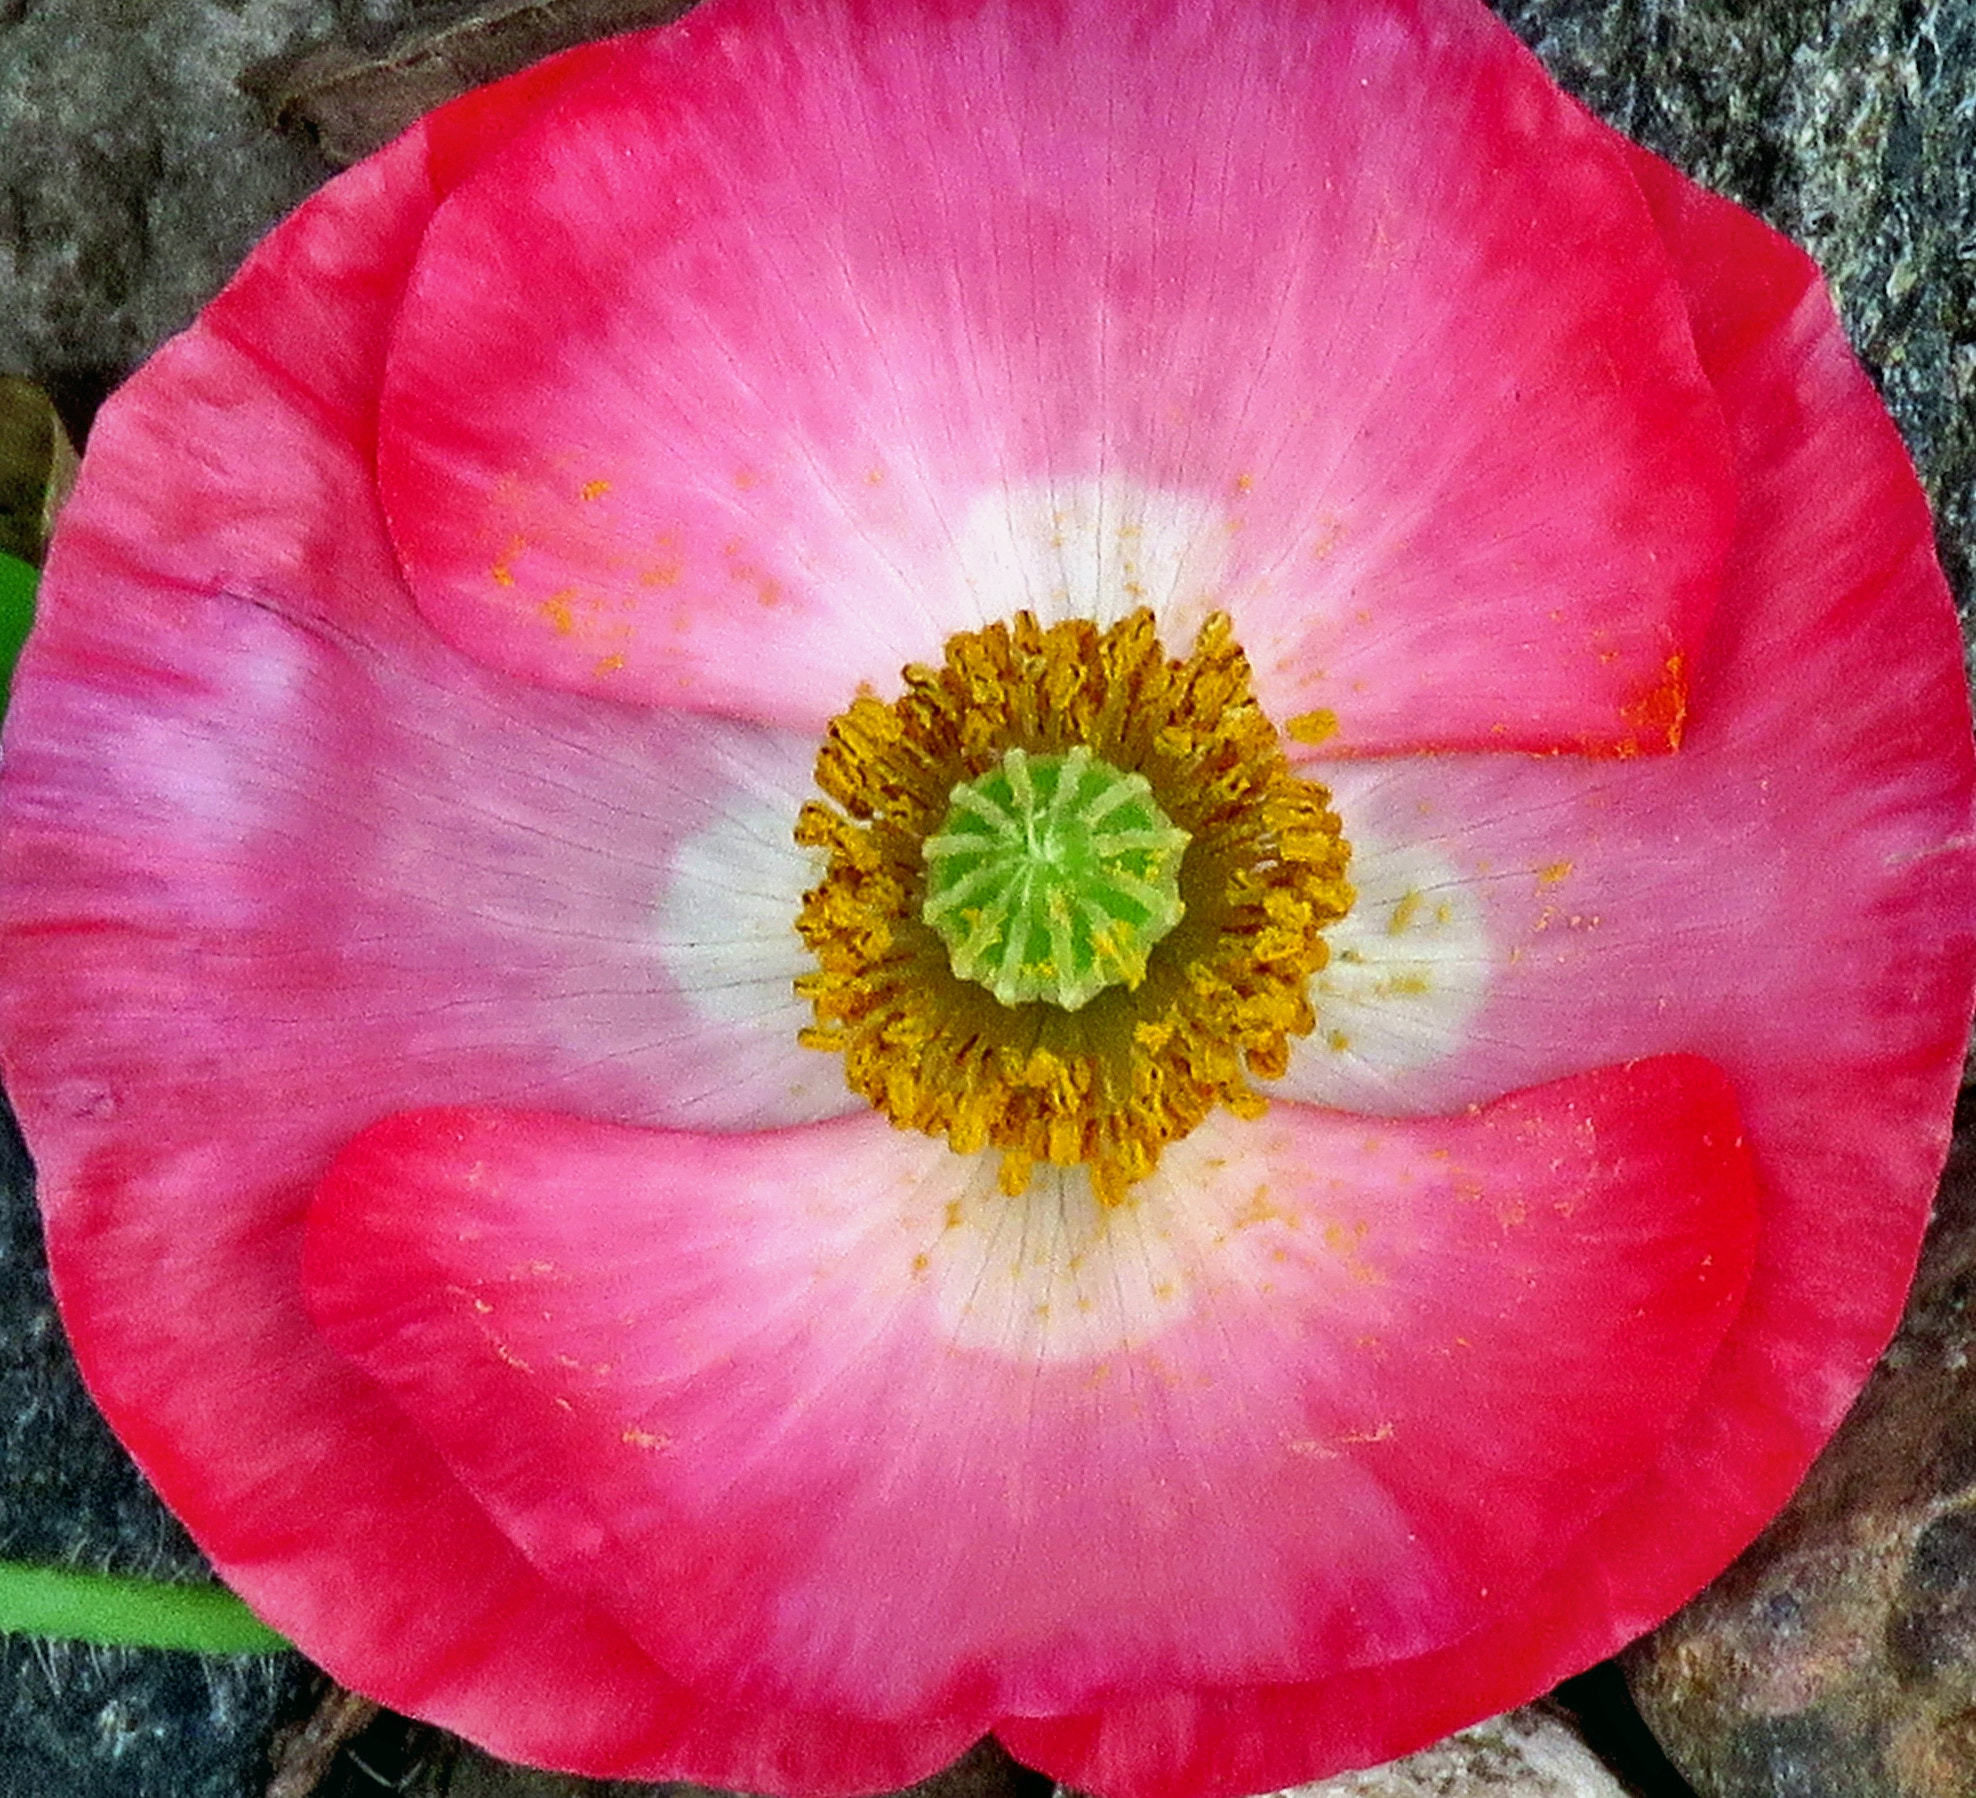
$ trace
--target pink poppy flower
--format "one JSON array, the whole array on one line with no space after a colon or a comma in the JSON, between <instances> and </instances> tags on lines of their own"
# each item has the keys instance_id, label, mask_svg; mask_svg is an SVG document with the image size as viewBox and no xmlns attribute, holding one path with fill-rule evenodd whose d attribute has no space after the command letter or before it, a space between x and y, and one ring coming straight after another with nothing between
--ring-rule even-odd
<instances>
[{"instance_id":1,"label":"pink poppy flower","mask_svg":"<svg viewBox=\"0 0 1976 1798\"><path fill-rule=\"evenodd\" d=\"M989 1732L1064 1782L1115 1795L1237 1793L1387 1757L1541 1690L1654 1623L1747 1542L1827 1437L1893 1326L1932 1189L1972 1003L1971 739L1955 626L1907 460L1801 252L1593 122L1468 0L712 0L678 28L582 50L444 110L309 203L105 411L52 564L4 745L4 1071L37 1158L58 1293L93 1391L227 1580L336 1677L525 1761L796 1794L903 1785Z\"/></svg>"}]
</instances>

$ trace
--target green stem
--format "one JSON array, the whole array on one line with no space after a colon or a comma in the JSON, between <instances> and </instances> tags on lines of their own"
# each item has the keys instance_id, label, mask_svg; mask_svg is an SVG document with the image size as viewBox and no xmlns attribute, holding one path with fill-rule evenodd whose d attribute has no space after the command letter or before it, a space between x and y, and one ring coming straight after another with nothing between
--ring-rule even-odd
<instances>
[{"instance_id":1,"label":"green stem","mask_svg":"<svg viewBox=\"0 0 1976 1798\"><path fill-rule=\"evenodd\" d=\"M276 1653L290 1644L258 1620L238 1598L221 1586L171 1583L59 1568L0 1562L0 1632L83 1640L106 1645L190 1650L210 1654Z\"/></svg>"},{"instance_id":2,"label":"green stem","mask_svg":"<svg viewBox=\"0 0 1976 1798\"><path fill-rule=\"evenodd\" d=\"M187 1650L211 1654L277 1653L290 1645L258 1620L238 1598L221 1586L161 1582L61 1568L0 1562L0 1632L89 1641L106 1645ZM0 551L0 710L17 655L32 619L38 576L32 566Z\"/></svg>"}]
</instances>

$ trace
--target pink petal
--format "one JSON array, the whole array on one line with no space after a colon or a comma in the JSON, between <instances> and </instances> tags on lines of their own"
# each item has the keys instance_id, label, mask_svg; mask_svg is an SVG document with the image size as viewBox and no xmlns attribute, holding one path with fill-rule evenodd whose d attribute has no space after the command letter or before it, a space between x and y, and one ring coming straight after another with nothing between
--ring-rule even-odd
<instances>
[{"instance_id":1,"label":"pink petal","mask_svg":"<svg viewBox=\"0 0 1976 1798\"><path fill-rule=\"evenodd\" d=\"M757 731L622 714L492 682L433 641L406 601L368 487L368 408L399 267L432 200L428 168L511 126L539 78L478 96L333 185L263 249L212 311L105 409L43 589L43 613L8 720L0 881L7 927L0 1019L8 1089L35 1149L50 1253L64 1316L95 1397L227 1579L316 1660L354 1685L516 1757L629 1775L660 1765L722 1786L817 1793L893 1787L934 1771L973 1738L953 1719L897 1730L691 1700L612 1624L533 1574L377 1389L329 1351L306 1318L294 1274L304 1203L334 1146L406 1092L440 1102L500 1096L708 1124L811 1114L842 1102L835 1065L775 1035L768 1056L654 959L681 838L747 820L806 773L807 749Z\"/></svg>"},{"instance_id":2,"label":"pink petal","mask_svg":"<svg viewBox=\"0 0 1976 1798\"><path fill-rule=\"evenodd\" d=\"M1756 1233L1756 1190L1727 1088L1705 1063L1675 1058L1586 1074L1468 1116L1387 1127L1295 1106L1197 1131L1123 1210L1096 1207L1080 1174L1004 1198L989 1158L966 1158L868 1117L757 1138L670 1137L539 1113L419 1112L376 1126L338 1158L312 1210L303 1281L324 1332L390 1391L534 1564L611 1611L664 1666L722 1698L873 1716L1066 1709L1104 1693L1302 1677L1421 1651L1461 1636L1539 1571L1638 1470L1682 1411L1738 1306Z\"/></svg>"},{"instance_id":3,"label":"pink petal","mask_svg":"<svg viewBox=\"0 0 1976 1798\"><path fill-rule=\"evenodd\" d=\"M1419 3L1195 9L1091 0L981 10L718 0L647 40L452 195L425 240L392 351L379 449L382 489L421 606L450 640L504 669L561 686L812 724L980 619L1049 603L1050 520L1096 480L1195 520L1223 577L1206 589L1117 557L1112 581L1165 609L1177 636L1210 598L1233 607L1278 714L1332 707L1351 751L1429 746L1667 748L1719 568L1731 501L1721 429L1664 256L1623 157L1480 10ZM1014 530L1034 552L986 580L970 569L969 541Z\"/></svg>"},{"instance_id":4,"label":"pink petal","mask_svg":"<svg viewBox=\"0 0 1976 1798\"><path fill-rule=\"evenodd\" d=\"M390 1104L524 1102L653 1119L639 1071L678 1072L606 1002L604 1059L588 1065L556 1032L590 1004L532 944L542 875L583 865L582 922L621 917L634 894L582 853L613 802L589 786L599 765L628 780L673 738L485 681L435 649L407 600L367 482L386 332L434 195L461 182L549 96L611 74L636 48L589 51L450 110L281 232L154 378L180 399L106 414L102 452L52 582L54 621L28 654L23 699L8 737L4 1052L40 1159L58 1285L90 1379L122 1432L235 1584L337 1673L520 1758L795 1793L896 1786L947 1759L987 1717L986 1702L895 1727L709 1699L680 1685L599 1609L538 1575L382 1391L325 1350L297 1298L304 1204L336 1141ZM1561 1050L1559 997L1577 979L1587 1044L1677 997L1730 1067L1765 1177L1766 1240L1750 1298L1677 1440L1538 1583L1456 1646L1303 1684L1080 1699L1084 1715L1001 1724L1021 1752L1089 1789L1204 1795L1288 1782L1346 1758L1375 1759L1548 1685L1664 1611L1737 1548L1804 1466L1890 1326L1935 1169L1968 1005L1969 758L1944 601L1900 451L1793 252L1642 158L1637 170L1687 266L1699 344L1731 405L1748 495L1719 673L1692 658L1699 768L1737 739L1709 737L1712 708L1806 792L1775 814L1831 846L1829 868L1741 827L1761 789L1608 784L1629 823L1566 812L1594 873L1620 895L1652 832L1702 837L1701 797L1734 806L1711 855L1641 880L1663 923L1660 966L1693 951L1678 995L1655 994L1647 931L1615 953L1612 1003L1594 1009L1595 969L1559 965L1493 991L1535 1058L1492 1029L1484 1092ZM1296 513L1205 397L1189 443L1142 457L1128 416L1101 465L1002 455L970 494L1023 528L1099 496L1106 580L1127 594L1123 519L1149 512L1206 538L1215 511L1245 523L1186 568L1219 566L1251 637L1267 650L1274 563L1255 549ZM632 860L673 867L688 816L744 828L775 739L724 727L681 775ZM1537 882L1537 786L1494 787L1454 763L1432 800L1496 812L1433 829ZM386 849L422 868L463 859L470 935L452 944L375 868ZM966 426L943 404L926 480L901 507L953 540ZM360 872L348 916L291 828L307 782L332 795L324 826ZM586 792L580 841L487 858L561 779ZM1769 947L1796 917L1722 877L1749 857L1764 881L1817 887L1806 966ZM1696 623L1712 539L1702 518L1697 557L1628 617ZM340 746L418 768L412 788L381 790L333 764ZM1196 321L1255 292L1238 279L1170 329L1171 362L1186 370ZM1262 678L1279 713L1321 699L1267 653ZM479 769L466 817L426 828L465 758ZM907 627L936 642L948 596L912 591ZM1049 546L1020 540L998 566L1049 581ZM1282 1646L1223 1631L1195 1655L1265 1653ZM1744 967L1747 1022L1715 998L1723 969ZM1856 733L1834 719L1907 683L1908 691ZM1563 146L1588 128L1514 94ZM131 613L128 639L81 619L95 605ZM67 759L86 740L109 746L92 781ZM359 793L382 817L382 843L350 822ZM506 1060L520 1014L542 1061ZM1655 442L1707 437L1688 409ZM269 846L298 872L291 892L267 877ZM1628 466L1673 492L1647 444ZM1845 522L1827 537L1806 528L1821 503ZM1526 905L1511 946L1544 946ZM1161 602L1184 611L1202 596L1177 581ZM1857 915L1823 895L1855 878ZM1313 560L1336 520L1311 514ZM14 837L15 794L40 794ZM1364 747L1346 695L1344 748ZM1205 257L1180 286L1221 279ZM1795 711L1760 702L1782 680ZM1821 647L1858 632L1864 654Z\"/></svg>"},{"instance_id":5,"label":"pink petal","mask_svg":"<svg viewBox=\"0 0 1976 1798\"><path fill-rule=\"evenodd\" d=\"M790 984L809 964L791 921L813 871L791 835L813 758L807 742L742 726L600 707L485 676L429 642L385 658L269 604L181 593L124 574L84 522L67 539L32 687L23 693L4 778L9 824L0 859L9 915L8 1047L17 1101L83 1086L110 1096L122 1117L200 1091L203 1126L224 1137L258 1136L274 1113L296 1128L296 1104L325 1112L315 1128L330 1142L415 1088L427 1098L524 1097L683 1127L744 1128L823 1117L855 1106L837 1063L796 1044L810 1015ZM165 382L122 412L126 429ZM88 610L58 603L86 588Z\"/></svg>"},{"instance_id":6,"label":"pink petal","mask_svg":"<svg viewBox=\"0 0 1976 1798\"><path fill-rule=\"evenodd\" d=\"M807 965L791 919L814 869L792 842L795 813L812 786L813 741L750 727L588 705L493 678L436 641L407 599L375 501L369 450L383 350L411 247L433 204L430 158L458 163L477 133L483 155L571 74L564 69L464 103L383 162L363 166L270 239L224 296L106 407L43 585L42 615L11 716L5 777L12 1083L25 1108L52 1087L101 1088L126 1113L151 1090L223 1077L233 1089L210 1126L252 1134L267 1096L293 1076L316 1085L322 1036L337 1040L350 1091L543 1097L658 1123L729 1129L814 1118L854 1104L829 1060L795 1046L808 1014L788 984Z\"/></svg>"},{"instance_id":7,"label":"pink petal","mask_svg":"<svg viewBox=\"0 0 1976 1798\"><path fill-rule=\"evenodd\" d=\"M1748 1299L1692 1409L1651 1472L1604 1513L1521 1601L1450 1649L1309 1684L1164 1695L1070 1717L1006 1722L1000 1731L1013 1752L1078 1788L1150 1798L1213 1798L1311 1778L1315 1769L1382 1761L1545 1689L1650 1627L1724 1565L1782 1502L1849 1403L1895 1323L1942 1158L1969 1023L1976 888L1969 719L1956 627L1909 462L1802 252L1641 152L1634 166L1681 266L1702 350L1729 417L1743 487L1738 536L1680 755L1588 770L1507 758L1382 768L1342 782L1363 816L1431 843L1482 901L1501 965L1455 1063L1405 1071L1394 1090L1407 1107L1487 1096L1612 1042L1712 1055L1730 1074L1764 1181L1765 1226Z\"/></svg>"}]
</instances>

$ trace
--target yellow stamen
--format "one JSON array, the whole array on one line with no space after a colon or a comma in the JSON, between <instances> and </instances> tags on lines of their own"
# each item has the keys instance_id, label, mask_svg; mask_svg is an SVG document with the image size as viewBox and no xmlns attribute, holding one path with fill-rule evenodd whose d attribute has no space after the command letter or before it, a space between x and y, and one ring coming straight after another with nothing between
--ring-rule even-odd
<instances>
[{"instance_id":1,"label":"yellow stamen","mask_svg":"<svg viewBox=\"0 0 1976 1798\"><path fill-rule=\"evenodd\" d=\"M816 1015L802 1042L843 1054L848 1084L902 1127L944 1135L958 1152L1001 1151L1003 1189L1019 1193L1035 1161L1087 1166L1099 1198L1114 1204L1153 1169L1163 1146L1189 1133L1218 1105L1252 1118L1265 1106L1250 1080L1281 1077L1292 1040L1315 1027L1306 984L1325 961L1324 929L1350 909L1346 846L1326 789L1293 773L1223 614L1210 616L1187 658L1168 658L1144 609L1107 630L1081 619L1044 628L1030 614L949 640L942 667L905 669L905 694L891 705L863 693L831 724L815 770L823 798L803 807L796 839L827 854L825 877L806 897L797 925L818 966L796 983ZM1061 757L1081 748L1114 769L1141 774L1160 810L1188 839L1178 873L1181 920L1148 951L1142 976L1083 997L1074 1009L1043 998L1005 1005L980 983L954 974L947 944L923 919L927 843L949 817L952 795L1016 751Z\"/></svg>"}]
</instances>

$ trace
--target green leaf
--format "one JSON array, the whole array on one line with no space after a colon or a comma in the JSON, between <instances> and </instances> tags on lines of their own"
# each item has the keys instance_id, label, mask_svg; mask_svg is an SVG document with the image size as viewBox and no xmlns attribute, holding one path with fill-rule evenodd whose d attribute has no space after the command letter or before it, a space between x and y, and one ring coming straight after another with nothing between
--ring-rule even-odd
<instances>
[{"instance_id":1,"label":"green leaf","mask_svg":"<svg viewBox=\"0 0 1976 1798\"><path fill-rule=\"evenodd\" d=\"M0 551L37 565L41 561L53 519L72 482L78 460L47 393L20 377L0 375Z\"/></svg>"},{"instance_id":2,"label":"green leaf","mask_svg":"<svg viewBox=\"0 0 1976 1798\"><path fill-rule=\"evenodd\" d=\"M167 1583L59 1568L0 1562L0 1632L82 1640L108 1645L188 1650L210 1654L271 1653L289 1648L285 1639L259 1622L238 1598L221 1586Z\"/></svg>"},{"instance_id":3,"label":"green leaf","mask_svg":"<svg viewBox=\"0 0 1976 1798\"><path fill-rule=\"evenodd\" d=\"M33 619L38 573L33 567L8 553L0 550L0 709L4 709L5 698L20 651Z\"/></svg>"}]
</instances>

